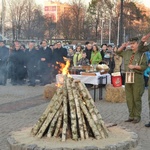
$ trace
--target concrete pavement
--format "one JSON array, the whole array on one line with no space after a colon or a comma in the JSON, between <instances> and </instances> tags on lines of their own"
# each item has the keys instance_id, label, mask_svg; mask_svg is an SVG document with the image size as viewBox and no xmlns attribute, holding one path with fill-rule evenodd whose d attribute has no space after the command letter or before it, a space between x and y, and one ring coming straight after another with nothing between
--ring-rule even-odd
<instances>
[{"instance_id":1,"label":"concrete pavement","mask_svg":"<svg viewBox=\"0 0 150 150\"><path fill-rule=\"evenodd\" d=\"M25 85L26 86L14 86L8 85L6 86L0 86L0 150L10 150L7 146L7 136L8 138L10 132L13 131L17 130L20 128L28 127L29 126L33 126L40 116L45 109L48 103L48 100L45 100L42 95L43 93L44 87L42 86L29 87ZM117 123L117 125L122 126L129 129L130 130L137 133L139 136L139 144L137 148L134 150L149 150L150 144L150 128L148 128L144 127L144 124L148 122L148 106L147 95L147 91L146 89L142 98L143 99L142 108L142 119L140 123L136 124L128 123L124 123L124 122L128 117L128 113L126 105L126 103L113 103L107 102L104 100L96 100L96 102L95 103L102 116L103 120L107 123ZM94 91L90 91L91 93Z\"/></svg>"}]
</instances>

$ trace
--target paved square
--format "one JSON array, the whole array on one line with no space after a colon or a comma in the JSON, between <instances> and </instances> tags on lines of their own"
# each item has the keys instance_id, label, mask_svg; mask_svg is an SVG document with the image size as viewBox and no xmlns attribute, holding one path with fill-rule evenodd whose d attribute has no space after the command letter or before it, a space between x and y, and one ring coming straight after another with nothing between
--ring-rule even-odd
<instances>
[{"instance_id":1,"label":"paved square","mask_svg":"<svg viewBox=\"0 0 150 150\"><path fill-rule=\"evenodd\" d=\"M9 85L7 86L0 86L0 150L9 150L8 146L7 145L7 136L8 138L10 132L13 131L19 130L19 128L25 128L23 127L33 126L34 124L38 119L46 108L49 101L44 99L42 95L43 93L44 87L42 86L29 87L27 86L13 86ZM105 123L117 123L117 125L125 127L132 131L137 133L139 136L139 144L137 148L134 150L149 150L150 144L150 128L148 128L144 127L144 124L148 122L148 109L147 90L145 90L145 92L142 98L143 99L142 104L142 118L141 122L137 124L127 123L123 122L128 118L128 113L126 105L126 103L113 103L107 102L104 100L96 100L95 105L96 103L96 106L100 112ZM93 95L93 90L90 90L91 94Z\"/></svg>"}]
</instances>

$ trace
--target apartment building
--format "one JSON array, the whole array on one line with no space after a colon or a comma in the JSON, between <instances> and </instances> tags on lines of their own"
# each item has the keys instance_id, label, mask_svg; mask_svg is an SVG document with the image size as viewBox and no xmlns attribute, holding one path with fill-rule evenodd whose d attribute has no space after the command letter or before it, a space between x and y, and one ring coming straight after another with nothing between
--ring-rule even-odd
<instances>
[{"instance_id":1,"label":"apartment building","mask_svg":"<svg viewBox=\"0 0 150 150\"><path fill-rule=\"evenodd\" d=\"M62 3L58 1L55 1L55 2L51 0L48 0L44 2L44 15L49 16L47 17L52 17L53 21L56 22L58 21L61 15L62 14L66 12L67 11L69 11L70 7L70 5L66 3Z\"/></svg>"}]
</instances>

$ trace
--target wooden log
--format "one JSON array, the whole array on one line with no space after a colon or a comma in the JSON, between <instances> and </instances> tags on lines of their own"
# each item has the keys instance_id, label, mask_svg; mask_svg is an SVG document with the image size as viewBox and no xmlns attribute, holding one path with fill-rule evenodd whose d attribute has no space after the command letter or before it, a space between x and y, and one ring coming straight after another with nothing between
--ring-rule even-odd
<instances>
[{"instance_id":1,"label":"wooden log","mask_svg":"<svg viewBox=\"0 0 150 150\"><path fill-rule=\"evenodd\" d=\"M58 88L50 102L46 109L41 116L37 122L33 127L31 130L31 134L36 135L44 122L46 119L48 115L50 110L52 109L55 102L58 98L59 96L62 92L63 91L61 87L59 88Z\"/></svg>"},{"instance_id":2,"label":"wooden log","mask_svg":"<svg viewBox=\"0 0 150 150\"><path fill-rule=\"evenodd\" d=\"M86 138L84 138L84 133L83 122L81 113L80 104L78 99L76 86L75 82L72 82L73 95L75 102L76 109L77 111L77 115L79 127L80 136L82 140Z\"/></svg>"},{"instance_id":3,"label":"wooden log","mask_svg":"<svg viewBox=\"0 0 150 150\"><path fill-rule=\"evenodd\" d=\"M57 137L60 129L61 127L62 122L63 118L63 111L61 109L60 112L56 126L55 132L54 133L54 137Z\"/></svg>"},{"instance_id":4,"label":"wooden log","mask_svg":"<svg viewBox=\"0 0 150 150\"><path fill-rule=\"evenodd\" d=\"M83 123L84 136L86 140L87 139L89 138L89 137L86 124L83 112L81 110L81 115Z\"/></svg>"},{"instance_id":5,"label":"wooden log","mask_svg":"<svg viewBox=\"0 0 150 150\"><path fill-rule=\"evenodd\" d=\"M47 137L50 137L48 138L52 137L52 135L54 131L55 125L58 119L59 115L61 112L62 107L60 107L60 108L57 112L55 116L53 118L53 120L52 120L47 133Z\"/></svg>"},{"instance_id":6,"label":"wooden log","mask_svg":"<svg viewBox=\"0 0 150 150\"><path fill-rule=\"evenodd\" d=\"M87 88L85 87L83 83L79 82L78 83L78 87L81 94L82 95L85 102L87 106L88 109L89 107L89 111L98 129L100 133L102 138L104 138L108 137L108 131L104 124L104 121L103 121L101 116L97 108L96 108L94 103L92 102L94 102L88 94L89 92L86 91Z\"/></svg>"},{"instance_id":7,"label":"wooden log","mask_svg":"<svg viewBox=\"0 0 150 150\"><path fill-rule=\"evenodd\" d=\"M88 121L91 128L96 139L100 139L101 137L101 136L97 127L95 124L95 122L94 122L92 117L91 116L91 115L88 110L84 103L80 97L79 93L78 96L81 108L84 114Z\"/></svg>"},{"instance_id":8,"label":"wooden log","mask_svg":"<svg viewBox=\"0 0 150 150\"><path fill-rule=\"evenodd\" d=\"M46 119L39 130L37 134L37 135L40 139L43 135L48 126L52 120L54 116L60 108L60 107L62 104L62 99L63 95L61 93L58 98L55 102L53 106L49 112L49 113Z\"/></svg>"},{"instance_id":9,"label":"wooden log","mask_svg":"<svg viewBox=\"0 0 150 150\"><path fill-rule=\"evenodd\" d=\"M78 139L77 124L76 111L75 107L75 103L72 91L71 84L72 83L70 83L72 79L71 78L67 78L67 84L68 98L70 110L71 125L72 134L72 138L73 140L77 140Z\"/></svg>"},{"instance_id":10,"label":"wooden log","mask_svg":"<svg viewBox=\"0 0 150 150\"><path fill-rule=\"evenodd\" d=\"M65 77L63 85L63 90L64 88L63 93L63 112L64 110L63 115L63 122L62 137L62 141L66 141L67 132L68 122L68 107L67 92L67 87L66 86L67 82L66 84L67 80L66 82L67 78Z\"/></svg>"},{"instance_id":11,"label":"wooden log","mask_svg":"<svg viewBox=\"0 0 150 150\"><path fill-rule=\"evenodd\" d=\"M81 84L78 85L80 86L81 89L81 91L83 90L84 91L83 94L85 94L82 96L87 97L87 99L89 99L93 105L96 105L94 104L94 101L90 93L89 93L88 89L86 87L85 84L80 82ZM84 89L84 90L83 89ZM84 95L85 95L85 96Z\"/></svg>"}]
</instances>

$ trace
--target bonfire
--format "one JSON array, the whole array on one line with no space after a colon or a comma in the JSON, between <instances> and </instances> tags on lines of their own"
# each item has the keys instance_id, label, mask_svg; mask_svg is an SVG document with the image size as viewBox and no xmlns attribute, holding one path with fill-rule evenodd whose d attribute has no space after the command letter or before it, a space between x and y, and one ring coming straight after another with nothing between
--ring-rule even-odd
<instances>
[{"instance_id":1,"label":"bonfire","mask_svg":"<svg viewBox=\"0 0 150 150\"><path fill-rule=\"evenodd\" d=\"M46 109L37 122L33 127L31 131L32 135L36 136L40 138L45 137L51 138L52 137L60 137L62 141L66 141L67 139L78 140L82 140L90 138L99 139L107 138L108 136L108 130L105 125L99 112L95 106L93 99L90 94L85 85L78 80L75 80L69 75L68 70L70 64L68 60L67 60L65 65L62 70L63 82L57 89L49 104Z\"/></svg>"}]
</instances>

